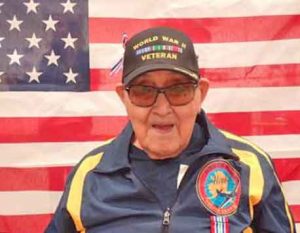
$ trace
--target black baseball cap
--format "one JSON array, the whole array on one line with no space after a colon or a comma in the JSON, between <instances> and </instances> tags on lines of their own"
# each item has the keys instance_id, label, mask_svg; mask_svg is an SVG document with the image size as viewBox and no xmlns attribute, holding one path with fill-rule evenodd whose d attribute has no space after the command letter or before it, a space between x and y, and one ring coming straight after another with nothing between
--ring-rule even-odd
<instances>
[{"instance_id":1,"label":"black baseball cap","mask_svg":"<svg viewBox=\"0 0 300 233\"><path fill-rule=\"evenodd\" d=\"M125 85L129 84L132 80L146 72L157 70L169 70L181 73L187 77L197 81L200 80L198 63L193 44L190 38L182 32L172 28L164 27L155 27L143 31L135 35L126 42L123 63L123 70L122 81Z\"/></svg>"}]
</instances>

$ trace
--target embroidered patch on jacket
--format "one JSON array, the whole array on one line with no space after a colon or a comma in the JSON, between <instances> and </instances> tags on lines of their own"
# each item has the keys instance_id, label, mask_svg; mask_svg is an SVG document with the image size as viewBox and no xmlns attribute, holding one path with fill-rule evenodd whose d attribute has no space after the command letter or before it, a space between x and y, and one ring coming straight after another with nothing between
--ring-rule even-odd
<instances>
[{"instance_id":1,"label":"embroidered patch on jacket","mask_svg":"<svg viewBox=\"0 0 300 233\"><path fill-rule=\"evenodd\" d=\"M241 192L240 177L239 173L235 170L229 162L222 160L213 160L205 165L200 171L197 178L196 188L198 196L200 200L207 210L216 215L221 216L227 215L231 215L235 213L238 207Z\"/></svg>"}]
</instances>

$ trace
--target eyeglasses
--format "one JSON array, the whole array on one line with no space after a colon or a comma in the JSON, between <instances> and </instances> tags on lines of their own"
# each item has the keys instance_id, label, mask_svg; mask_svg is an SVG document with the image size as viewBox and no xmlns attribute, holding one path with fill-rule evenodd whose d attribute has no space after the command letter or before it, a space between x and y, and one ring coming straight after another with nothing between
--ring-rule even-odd
<instances>
[{"instance_id":1,"label":"eyeglasses","mask_svg":"<svg viewBox=\"0 0 300 233\"><path fill-rule=\"evenodd\" d=\"M128 92L130 101L135 105L142 107L150 107L156 102L157 98L160 93L164 94L169 103L174 106L179 106L187 104L194 98L195 90L199 83L187 82L189 83L183 83L177 84L162 88L144 85L131 85L124 88Z\"/></svg>"}]
</instances>

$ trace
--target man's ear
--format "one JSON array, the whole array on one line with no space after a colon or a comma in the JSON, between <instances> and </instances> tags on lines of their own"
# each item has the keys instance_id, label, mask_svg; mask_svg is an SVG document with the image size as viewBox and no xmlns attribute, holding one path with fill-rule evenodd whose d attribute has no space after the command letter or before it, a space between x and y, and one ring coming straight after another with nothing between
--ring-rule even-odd
<instances>
[{"instance_id":1,"label":"man's ear","mask_svg":"<svg viewBox=\"0 0 300 233\"><path fill-rule=\"evenodd\" d=\"M201 94L201 102L203 102L207 95L209 88L209 83L208 79L201 77L201 78L199 82L199 87Z\"/></svg>"},{"instance_id":2,"label":"man's ear","mask_svg":"<svg viewBox=\"0 0 300 233\"><path fill-rule=\"evenodd\" d=\"M115 88L115 90L117 94L123 103L124 103L125 96L124 85L122 83L118 83Z\"/></svg>"}]
</instances>

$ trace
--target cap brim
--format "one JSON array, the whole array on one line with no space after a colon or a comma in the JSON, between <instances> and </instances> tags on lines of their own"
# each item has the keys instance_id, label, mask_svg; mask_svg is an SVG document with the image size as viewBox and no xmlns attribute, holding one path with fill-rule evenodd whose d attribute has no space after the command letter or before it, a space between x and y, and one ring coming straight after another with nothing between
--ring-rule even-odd
<instances>
[{"instance_id":1,"label":"cap brim","mask_svg":"<svg viewBox=\"0 0 300 233\"><path fill-rule=\"evenodd\" d=\"M169 64L150 64L152 65L148 65L140 67L136 69L132 72L127 75L123 80L124 80L124 84L126 85L128 84L133 80L144 73L151 71L160 70L169 70L181 73L188 76L193 79L197 81L199 80L199 75L196 73L181 67Z\"/></svg>"}]
</instances>

